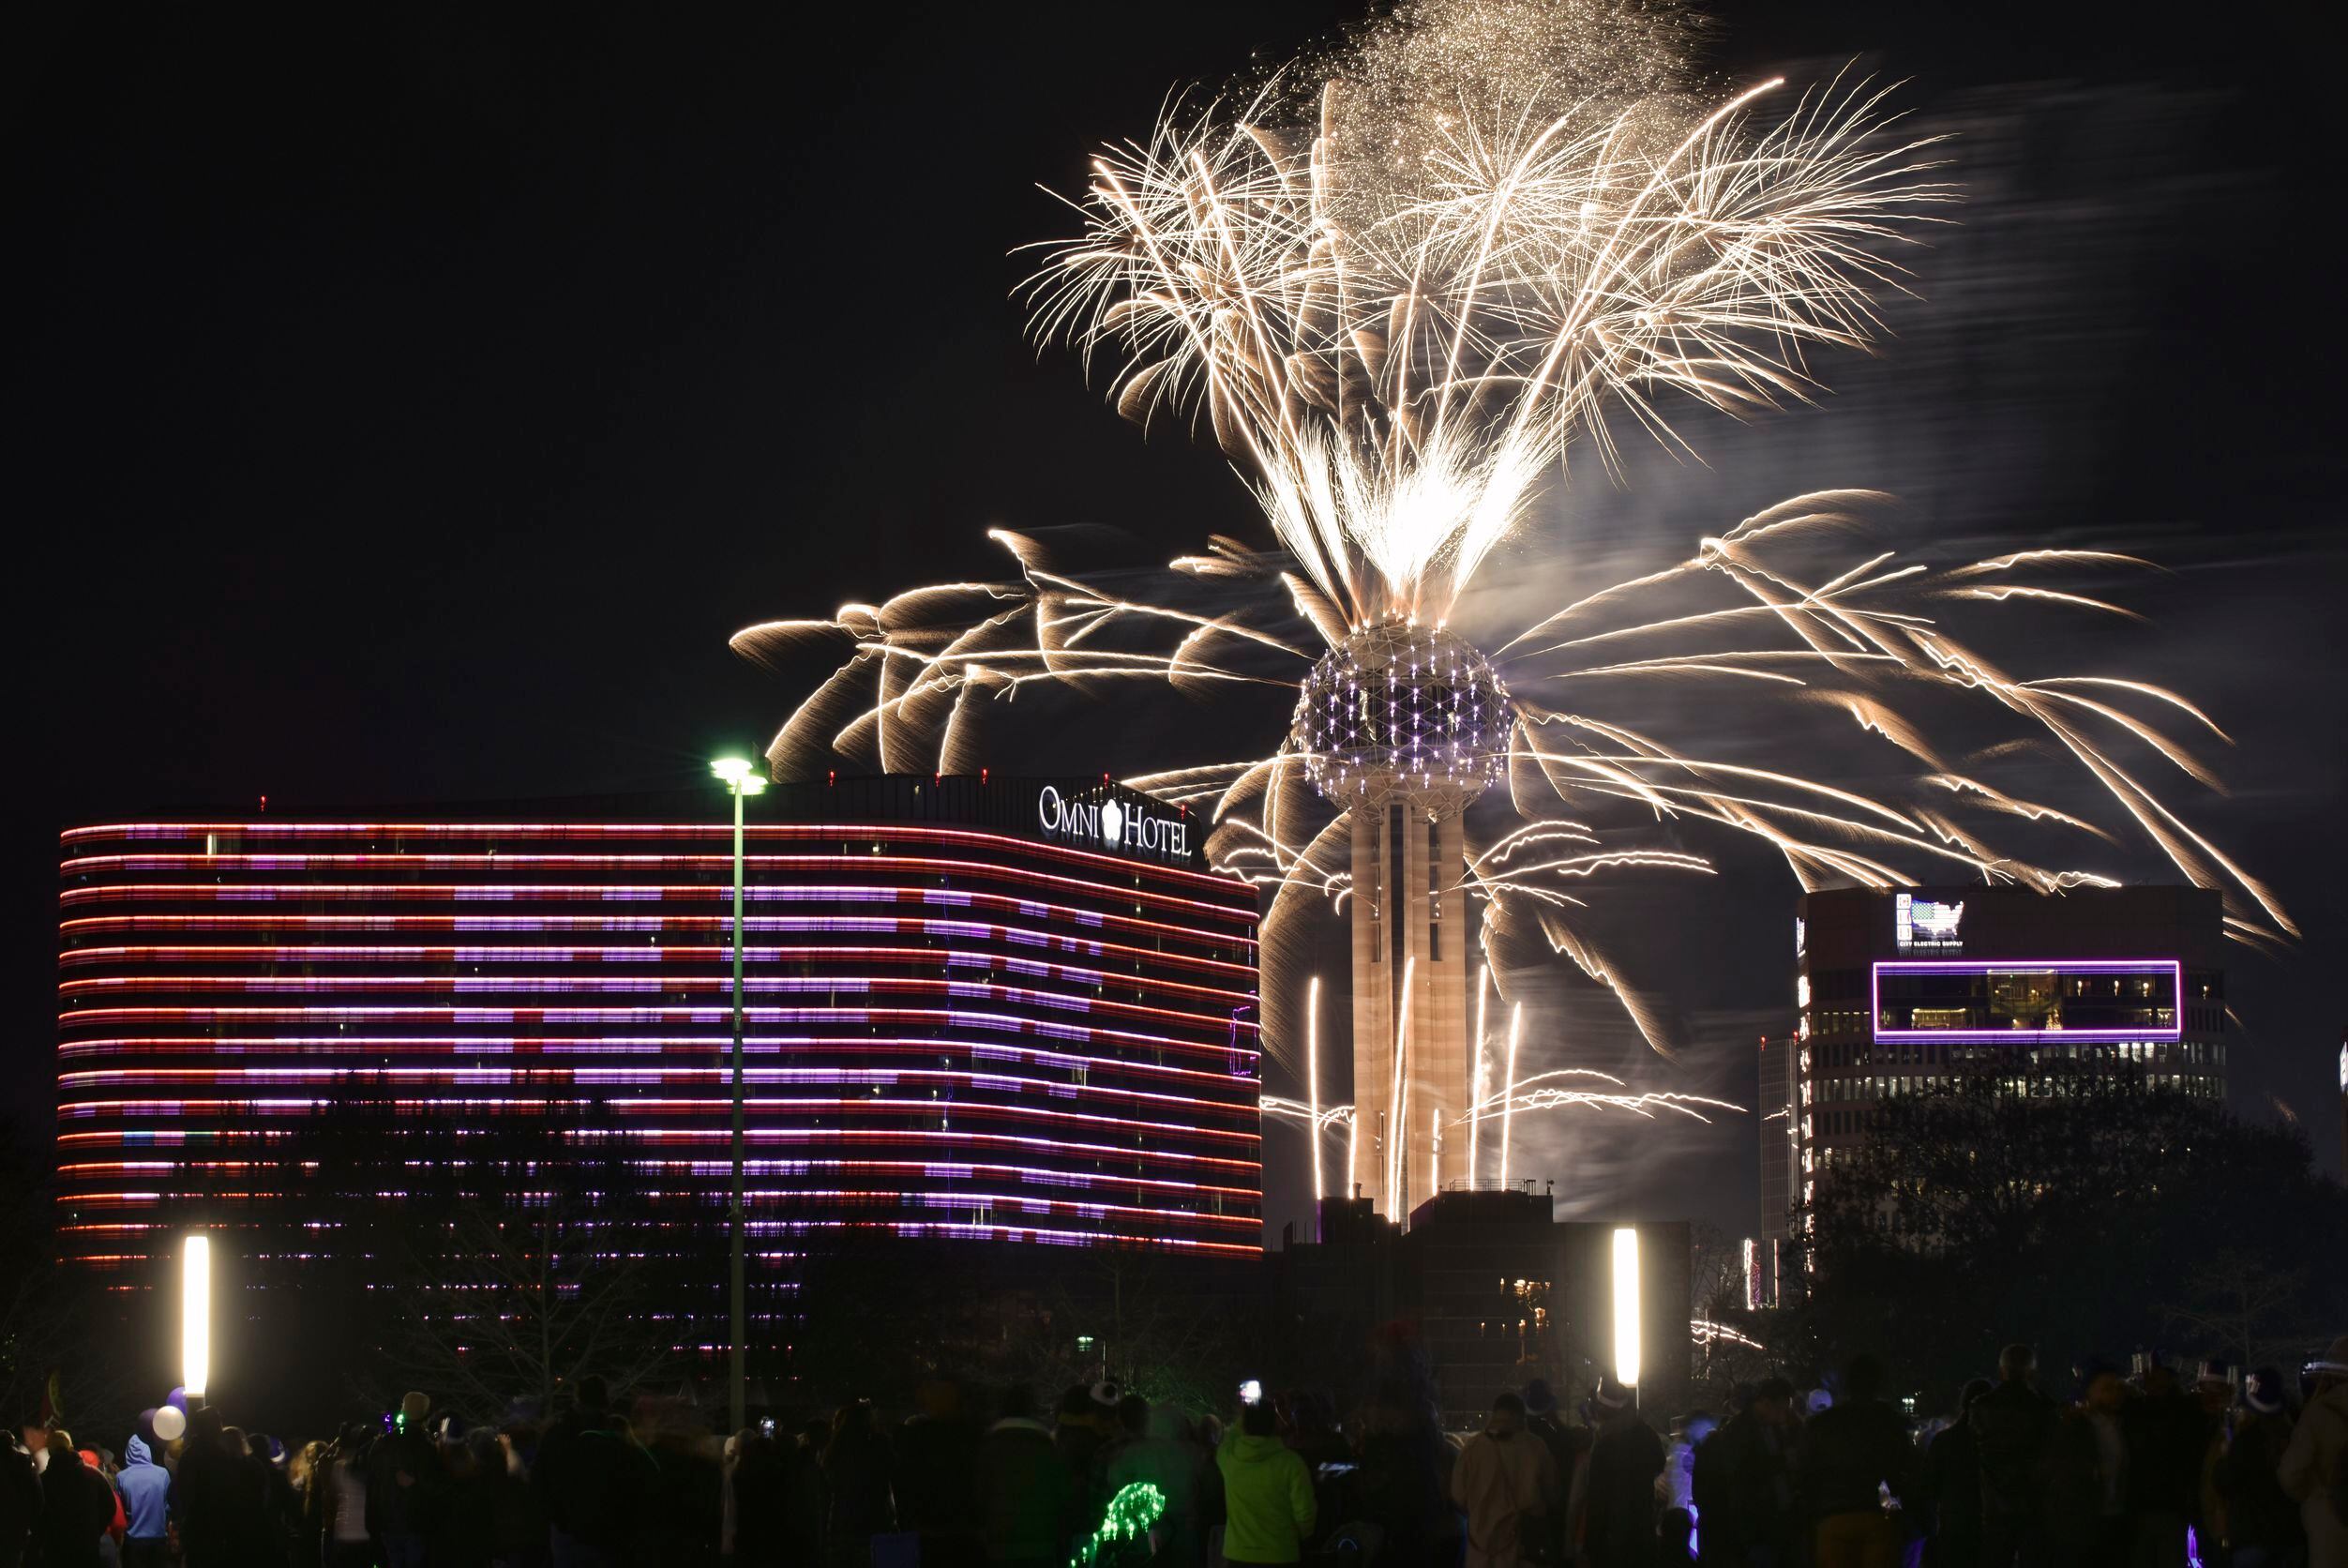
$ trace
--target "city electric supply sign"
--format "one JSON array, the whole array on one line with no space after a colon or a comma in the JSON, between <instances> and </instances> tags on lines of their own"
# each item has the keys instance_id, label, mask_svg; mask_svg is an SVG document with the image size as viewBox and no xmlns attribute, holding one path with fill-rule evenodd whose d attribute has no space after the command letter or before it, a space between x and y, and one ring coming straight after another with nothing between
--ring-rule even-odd
<instances>
[{"instance_id":1,"label":"city electric supply sign","mask_svg":"<svg viewBox=\"0 0 2348 1568\"><path fill-rule=\"evenodd\" d=\"M1144 853L1184 859L1189 855L1187 837L1190 822L1180 817L1158 814L1136 802L1121 802L1113 795L1094 804L1064 796L1056 787L1046 785L1038 795L1038 818L1046 836L1076 846L1129 853Z\"/></svg>"}]
</instances>

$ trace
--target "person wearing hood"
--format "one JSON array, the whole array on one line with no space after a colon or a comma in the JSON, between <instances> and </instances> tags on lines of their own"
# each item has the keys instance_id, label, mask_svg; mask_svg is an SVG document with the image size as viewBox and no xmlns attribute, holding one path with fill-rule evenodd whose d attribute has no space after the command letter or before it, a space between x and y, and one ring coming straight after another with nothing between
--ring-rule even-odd
<instances>
[{"instance_id":1,"label":"person wearing hood","mask_svg":"<svg viewBox=\"0 0 2348 1568\"><path fill-rule=\"evenodd\" d=\"M1503 1391L1495 1399L1483 1431L1468 1440L1452 1472L1452 1496L1467 1517L1468 1568L1510 1568L1525 1559L1524 1542L1545 1537L1562 1488L1557 1465L1549 1446L1526 1428L1526 1404L1516 1394Z\"/></svg>"},{"instance_id":2,"label":"person wearing hood","mask_svg":"<svg viewBox=\"0 0 2348 1568\"><path fill-rule=\"evenodd\" d=\"M2314 1378L2315 1391L2305 1406L2279 1465L2279 1478L2285 1492L2299 1503L2311 1568L2348 1568L2348 1334L2333 1340L2324 1357L2310 1364L2306 1370Z\"/></svg>"},{"instance_id":3,"label":"person wearing hood","mask_svg":"<svg viewBox=\"0 0 2348 1568\"><path fill-rule=\"evenodd\" d=\"M67 1433L52 1431L49 1445L50 1462L40 1476L41 1506L38 1533L43 1568L97 1568L100 1561L98 1538L108 1532L114 1517L116 1502L113 1489L96 1470L84 1463Z\"/></svg>"},{"instance_id":4,"label":"person wearing hood","mask_svg":"<svg viewBox=\"0 0 2348 1568\"><path fill-rule=\"evenodd\" d=\"M1224 1485L1226 1515L1224 1558L1230 1563L1282 1564L1298 1562L1317 1516L1312 1479L1302 1459L1277 1439L1275 1411L1261 1400L1242 1405L1239 1426L1226 1436L1215 1456Z\"/></svg>"},{"instance_id":5,"label":"person wearing hood","mask_svg":"<svg viewBox=\"0 0 2348 1568\"><path fill-rule=\"evenodd\" d=\"M162 1568L168 1558L168 1502L171 1476L155 1459L150 1414L142 1418L139 1430L127 1440L124 1463L115 1480L126 1514L127 1531L121 1553L123 1568Z\"/></svg>"},{"instance_id":6,"label":"person wearing hood","mask_svg":"<svg viewBox=\"0 0 2348 1568\"><path fill-rule=\"evenodd\" d=\"M982 1438L977 1459L977 1492L982 1540L990 1568L1060 1568L1066 1560L1068 1541L1076 1522L1076 1484L1056 1449L1051 1430L1033 1418L1033 1399L1027 1389L1015 1386L1004 1395L1001 1419Z\"/></svg>"},{"instance_id":7,"label":"person wearing hood","mask_svg":"<svg viewBox=\"0 0 2348 1568\"><path fill-rule=\"evenodd\" d=\"M2230 1439L2216 1465L2213 1479L2225 1524L2225 1539L2233 1568L2275 1568L2305 1560L2306 1540L2300 1511L2282 1488L2279 1471L2294 1428L2285 1409L2281 1373L2271 1366L2253 1370L2242 1386L2242 1406Z\"/></svg>"}]
</instances>

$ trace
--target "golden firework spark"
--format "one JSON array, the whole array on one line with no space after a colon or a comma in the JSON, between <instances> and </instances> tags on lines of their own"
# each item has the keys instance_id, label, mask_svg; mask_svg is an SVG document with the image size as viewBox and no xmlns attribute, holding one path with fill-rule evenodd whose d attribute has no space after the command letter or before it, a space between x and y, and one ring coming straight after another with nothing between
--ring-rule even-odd
<instances>
[{"instance_id":1,"label":"golden firework spark","mask_svg":"<svg viewBox=\"0 0 2348 1568\"><path fill-rule=\"evenodd\" d=\"M767 753L777 776L817 776L838 756L895 772L976 772L987 713L1039 686L1084 694L1156 685L1199 696L1303 688L1309 671L1385 626L1448 623L1491 554L1585 454L1612 469L1622 428L1682 447L1674 408L1746 414L1814 396L1814 351L1864 346L1879 333L1878 300L1903 278L1891 256L1952 192L1932 177L1930 140L1902 136L1878 89L1841 81L1800 94L1773 82L1706 99L1684 68L1680 14L1584 0L1446 0L1403 7L1324 70L1298 65L1243 100L1176 101L1147 140L1103 150L1075 208L1082 233L1047 249L1031 287L1034 330L1102 369L1126 415L1202 420L1254 490L1279 548L1262 551L1221 535L1170 565L1181 591L1136 596L1059 569L1038 539L997 530L1015 568L1001 580L942 584L737 633L738 651L775 663L813 638L845 648L843 662L789 717ZM1804 888L1969 878L2055 890L2111 882L2102 872L2026 860L1992 841L2016 822L2112 843L2129 823L2196 884L2223 890L2230 933L2268 942L2296 932L2274 896L2188 822L2145 769L2173 767L2201 786L2216 776L2146 710L2181 715L2223 744L2210 716L2179 694L2121 675L2009 672L1974 629L2016 616L2128 611L2053 581L2146 565L2115 552L2038 548L1955 565L1819 556L1868 524L1872 491L1796 495L1705 539L1677 565L1581 596L1482 641L1507 702L1487 741L1501 786L1473 815L1459 879L1485 906L1486 961L1506 992L1501 949L1561 954L1615 994L1659 1051L1671 1042L1604 950L1592 882L1627 872L1709 873L1710 860L1678 843L1625 841L1637 825L1707 823L1768 844ZM1140 774L1129 785L1208 814L1214 862L1273 890L1263 926L1269 1048L1298 1072L1300 912L1349 898L1348 811L1309 787L1310 737L1292 732L1261 755ZM1857 786L1666 740L1653 720L1716 691L1797 718L1841 716L1914 766ZM1956 701L2006 736L1954 755L1926 713ZM2074 763L2088 799L2039 805L2048 755ZM1524 1108L1512 1065L1500 1114ZM1603 1094L1534 1103L1630 1105Z\"/></svg>"}]
</instances>

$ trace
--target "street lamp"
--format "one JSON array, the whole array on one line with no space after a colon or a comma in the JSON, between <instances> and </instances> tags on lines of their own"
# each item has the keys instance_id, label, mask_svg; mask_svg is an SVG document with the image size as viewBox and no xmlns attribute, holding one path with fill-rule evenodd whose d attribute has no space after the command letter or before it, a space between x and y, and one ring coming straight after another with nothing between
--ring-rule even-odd
<instances>
[{"instance_id":1,"label":"street lamp","mask_svg":"<svg viewBox=\"0 0 2348 1568\"><path fill-rule=\"evenodd\" d=\"M730 1087L731 1091L731 1193L730 1209L730 1432L740 1432L746 1421L745 1364L744 1009L744 915L745 861L744 799L763 792L766 781L746 760L726 757L711 762L711 772L727 785L733 801L733 877Z\"/></svg>"},{"instance_id":2,"label":"street lamp","mask_svg":"<svg viewBox=\"0 0 2348 1568\"><path fill-rule=\"evenodd\" d=\"M182 1263L182 1383L190 1410L202 1409L207 1388L210 1353L209 1274L208 1237L198 1232L184 1238Z\"/></svg>"}]
</instances>

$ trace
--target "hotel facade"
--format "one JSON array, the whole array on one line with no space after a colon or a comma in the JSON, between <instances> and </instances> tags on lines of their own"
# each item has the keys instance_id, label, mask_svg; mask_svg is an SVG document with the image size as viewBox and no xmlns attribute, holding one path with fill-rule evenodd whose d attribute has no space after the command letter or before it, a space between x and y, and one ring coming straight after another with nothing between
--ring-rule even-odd
<instances>
[{"instance_id":1,"label":"hotel facade","mask_svg":"<svg viewBox=\"0 0 2348 1568\"><path fill-rule=\"evenodd\" d=\"M228 1244L303 1227L298 1156L342 1125L416 1129L429 1159L517 1128L636 1181L711 1259L723 1259L731 1174L734 855L723 793L502 811L165 817L71 826L60 837L57 1237L62 1255L94 1269L144 1272L181 1223L203 1223ZM1262 1249L1256 890L1207 870L1194 820L1104 780L885 777L777 787L745 804L742 937L747 1229L754 1257L769 1269L824 1232L1254 1259Z\"/></svg>"}]
</instances>

